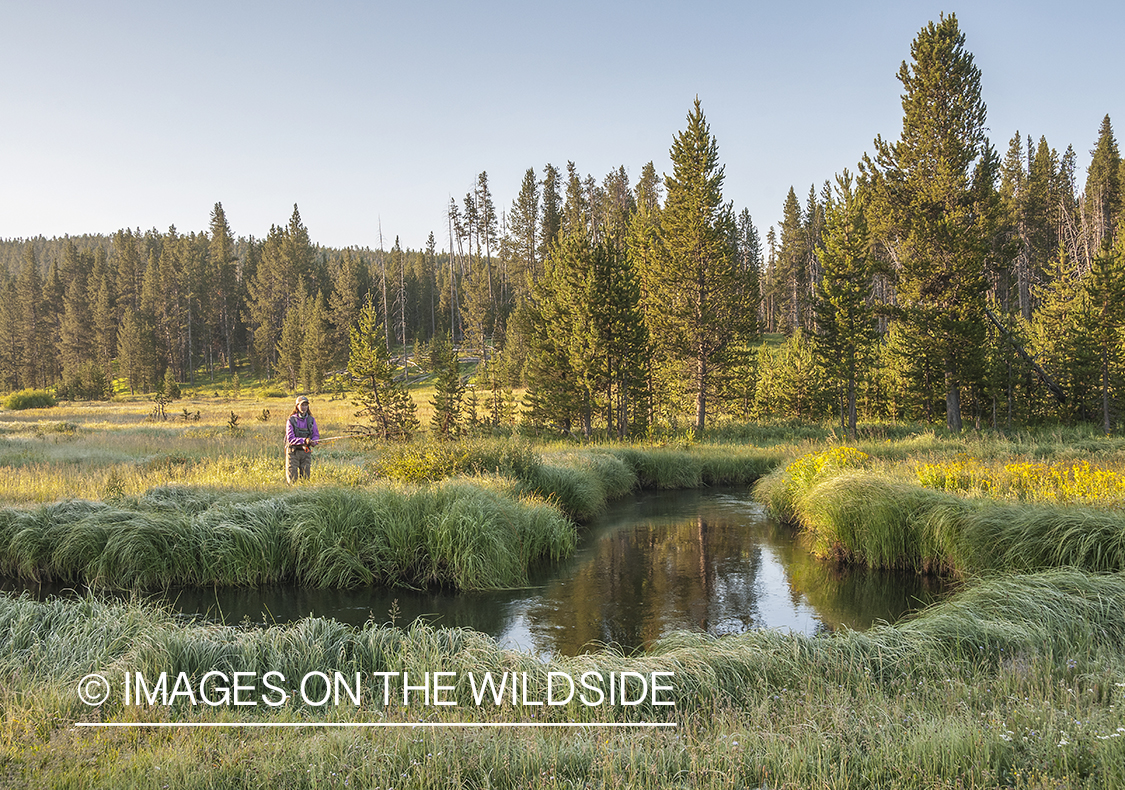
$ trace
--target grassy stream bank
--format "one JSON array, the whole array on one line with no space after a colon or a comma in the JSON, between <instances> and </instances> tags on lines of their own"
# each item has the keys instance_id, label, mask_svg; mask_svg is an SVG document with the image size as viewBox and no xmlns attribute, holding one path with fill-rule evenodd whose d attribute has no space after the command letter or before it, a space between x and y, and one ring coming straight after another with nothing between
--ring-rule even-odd
<instances>
[{"instance_id":1,"label":"grassy stream bank","mask_svg":"<svg viewBox=\"0 0 1125 790\"><path fill-rule=\"evenodd\" d=\"M1125 780L1125 576L1062 570L988 580L898 626L812 638L762 630L722 639L679 633L635 658L606 652L542 662L526 654L500 650L493 640L471 631L375 625L354 629L326 620L306 620L292 626L248 629L180 622L165 612L144 605L0 598L0 709L0 779L25 787L589 787L1119 787ZM451 672L453 707L384 705L381 695L335 708L292 702L276 709L193 706L182 696L174 705L123 705L117 697L94 709L80 704L74 690L78 677L97 671L118 684L124 672L203 674L236 669L247 672L281 671L289 678L308 672ZM534 700L551 673L620 672L671 672L674 706L598 707L475 704L468 673L527 673ZM73 726L75 722L315 722L449 723L650 721L675 723L674 729L448 729L216 730L133 728L94 731Z\"/></svg>"},{"instance_id":2,"label":"grassy stream bank","mask_svg":"<svg viewBox=\"0 0 1125 790\"><path fill-rule=\"evenodd\" d=\"M978 486L972 491L959 490L956 484L945 486L949 477L935 475L936 464L916 464L914 481L904 473L902 466L891 467L854 448L836 448L800 457L760 480L755 494L777 516L800 530L813 552L821 558L876 567L972 575L1001 572L1025 572L1057 567L1072 567L1094 572L1125 571L1125 479L1110 469L1091 476L1088 461L1064 471L1039 463L1041 483L1036 487L989 486L992 480L1027 472L1028 463L998 465L994 475L978 472ZM1083 488L1083 477L1096 477L1099 490L1077 503L1066 499L1066 488ZM944 467L962 468L967 464L960 459ZM1042 495L1028 498L1028 489Z\"/></svg>"}]
</instances>

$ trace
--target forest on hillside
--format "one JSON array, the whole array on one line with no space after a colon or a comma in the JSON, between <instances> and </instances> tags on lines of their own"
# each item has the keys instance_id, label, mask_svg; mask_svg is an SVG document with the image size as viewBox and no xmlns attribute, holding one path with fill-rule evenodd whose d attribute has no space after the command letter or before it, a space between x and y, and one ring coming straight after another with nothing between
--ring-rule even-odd
<instances>
[{"instance_id":1,"label":"forest on hillside","mask_svg":"<svg viewBox=\"0 0 1125 790\"><path fill-rule=\"evenodd\" d=\"M510 207L497 207L485 171L421 249L326 248L315 243L297 208L264 238L236 237L221 203L215 203L209 228L197 231L121 229L111 235L0 240L0 389L53 388L64 398L109 398L115 381L132 393L150 393L169 375L188 385L245 364L289 390L320 391L348 364L350 334L370 301L387 350L409 376L428 368L432 348L447 340L478 363L475 386L496 393L525 389L520 419L565 430L635 436L657 425L692 424L698 432L717 419L836 418L853 433L857 419L942 421L948 428L1090 422L1113 431L1125 389L1125 169L1108 114L1093 134L1092 158L1081 186L1074 151L1016 131L1002 155L988 138L979 73L954 15L921 29L901 70L903 122L898 140L876 139L863 161L810 189L803 200L790 188L779 224L761 237L749 213L725 200L718 143L697 100L670 150L673 172L660 176L650 161L632 184L624 165L598 179L571 163L528 168ZM517 420L514 408L494 408L494 422Z\"/></svg>"}]
</instances>

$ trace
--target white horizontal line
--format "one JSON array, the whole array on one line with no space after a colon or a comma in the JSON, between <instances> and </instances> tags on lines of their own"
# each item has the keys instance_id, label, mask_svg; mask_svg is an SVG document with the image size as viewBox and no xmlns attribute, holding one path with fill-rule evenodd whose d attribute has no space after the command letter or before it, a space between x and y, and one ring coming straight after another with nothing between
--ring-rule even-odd
<instances>
[{"instance_id":1,"label":"white horizontal line","mask_svg":"<svg viewBox=\"0 0 1125 790\"><path fill-rule=\"evenodd\" d=\"M454 722L241 722L76 722L75 727L110 728L272 728L666 728L679 726L673 722Z\"/></svg>"}]
</instances>

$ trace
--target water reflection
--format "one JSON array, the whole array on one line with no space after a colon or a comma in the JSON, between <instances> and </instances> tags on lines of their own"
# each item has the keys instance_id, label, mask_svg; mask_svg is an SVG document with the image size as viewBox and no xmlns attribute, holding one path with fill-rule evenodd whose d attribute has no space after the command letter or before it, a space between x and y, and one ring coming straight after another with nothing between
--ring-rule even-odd
<instances>
[{"instance_id":1,"label":"water reflection","mask_svg":"<svg viewBox=\"0 0 1125 790\"><path fill-rule=\"evenodd\" d=\"M359 626L369 620L405 624L421 617L440 625L465 626L496 636L502 644L539 653L574 654L607 643L631 652L672 631L686 629L721 635L757 628L782 628L810 634L845 626L863 630L877 620L893 621L940 596L941 589L914 575L841 569L817 561L797 545L790 531L777 528L744 491L651 492L616 504L586 530L580 549L567 563L542 571L531 589L478 594L460 594L367 588L359 590L317 590L294 588L169 590L156 597L172 602L177 610L231 622L288 622L307 615L330 616Z\"/></svg>"},{"instance_id":2,"label":"water reflection","mask_svg":"<svg viewBox=\"0 0 1125 790\"><path fill-rule=\"evenodd\" d=\"M576 653L589 643L616 644L630 651L674 630L688 629L719 635L759 628L780 628L811 634L846 626L863 630L877 620L895 621L908 611L932 602L942 592L913 574L883 573L837 568L817 561L798 546L792 533L773 524L745 492L701 491L650 493L628 503L619 503L593 526L584 545L568 565L527 605L518 622L498 636L520 644L527 639L553 652Z\"/></svg>"}]
</instances>

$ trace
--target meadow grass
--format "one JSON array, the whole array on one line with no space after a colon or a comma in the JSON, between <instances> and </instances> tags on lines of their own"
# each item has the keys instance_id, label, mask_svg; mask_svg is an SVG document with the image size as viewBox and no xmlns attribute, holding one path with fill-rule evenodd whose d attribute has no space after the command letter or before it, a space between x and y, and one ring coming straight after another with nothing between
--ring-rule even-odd
<instances>
[{"instance_id":1,"label":"meadow grass","mask_svg":"<svg viewBox=\"0 0 1125 790\"><path fill-rule=\"evenodd\" d=\"M186 622L141 602L71 601L0 597L0 775L21 786L256 787L606 787L1118 787L1125 778L1125 734L1119 709L1125 702L1125 575L1059 570L986 579L902 624L816 637L763 630L721 638L679 632L634 657L610 651L544 660L499 648L494 640L472 631L371 623L360 629L317 618L263 629ZM185 673L196 679L211 670L285 673L453 672L455 707L384 704L381 695L365 696L361 705L316 707L294 698L278 709L193 706L182 699L173 706L124 706L117 696L96 709L81 705L73 688L78 678L97 671L118 682L125 671ZM466 674L524 672L539 691L549 672L672 671L674 706L600 707L475 704ZM75 721L113 722L336 722L433 723L664 721L677 724L671 730L208 730L166 729L84 730Z\"/></svg>"},{"instance_id":2,"label":"meadow grass","mask_svg":"<svg viewBox=\"0 0 1125 790\"><path fill-rule=\"evenodd\" d=\"M848 448L836 448L800 457L759 480L754 494L779 517L797 526L816 556L875 567L972 574L999 571L1024 572L1068 565L1093 571L1125 571L1125 515L1116 506L1116 489L1103 481L1117 479L1114 471L1092 470L1089 461L1067 467L1082 473L1069 479L1072 486L1096 493L1087 497L1043 496L1030 501L1004 496L994 497L978 488L975 496L964 496L964 487L953 485L926 487L861 451ZM931 478L935 468L985 468L954 459L947 466L932 462L919 467ZM1067 477L1055 474L1039 490L1063 490ZM1024 480L1029 478L1026 464L1007 464ZM1073 505L1074 500L1099 503L1101 507Z\"/></svg>"}]
</instances>

